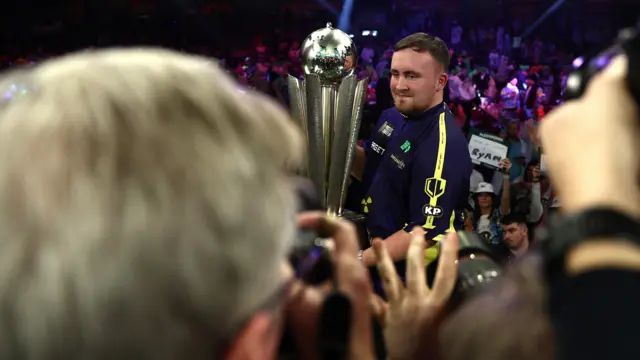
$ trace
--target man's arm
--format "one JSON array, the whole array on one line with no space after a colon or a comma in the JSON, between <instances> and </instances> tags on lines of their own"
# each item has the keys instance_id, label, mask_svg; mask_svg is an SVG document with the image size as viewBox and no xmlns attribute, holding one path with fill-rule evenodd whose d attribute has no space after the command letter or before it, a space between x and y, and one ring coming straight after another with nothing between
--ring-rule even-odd
<instances>
[{"instance_id":1,"label":"man's arm","mask_svg":"<svg viewBox=\"0 0 640 360\"><path fill-rule=\"evenodd\" d=\"M385 247L389 253L389 254L393 261L405 259L407 254L411 239L410 233L403 229L398 231L384 240L385 242ZM367 248L363 253L362 261L366 267L376 266L376 257L373 251L373 248Z\"/></svg>"},{"instance_id":2,"label":"man's arm","mask_svg":"<svg viewBox=\"0 0 640 360\"><path fill-rule=\"evenodd\" d=\"M539 221L543 214L544 210L541 201L541 186L540 182L534 182L531 187L531 201L529 211L529 213L527 217L527 221L531 223L535 223Z\"/></svg>"}]
</instances>

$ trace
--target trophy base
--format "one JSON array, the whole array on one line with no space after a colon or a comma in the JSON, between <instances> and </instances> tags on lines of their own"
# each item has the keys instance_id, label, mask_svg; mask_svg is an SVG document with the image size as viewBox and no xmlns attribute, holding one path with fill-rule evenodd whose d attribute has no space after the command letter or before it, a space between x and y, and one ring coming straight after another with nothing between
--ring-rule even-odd
<instances>
[{"instance_id":1,"label":"trophy base","mask_svg":"<svg viewBox=\"0 0 640 360\"><path fill-rule=\"evenodd\" d=\"M358 237L358 241L361 249L364 250L370 247L370 243L368 233L366 226L367 217L365 215L361 214L345 209L344 208L341 218L352 222L356 227Z\"/></svg>"}]
</instances>

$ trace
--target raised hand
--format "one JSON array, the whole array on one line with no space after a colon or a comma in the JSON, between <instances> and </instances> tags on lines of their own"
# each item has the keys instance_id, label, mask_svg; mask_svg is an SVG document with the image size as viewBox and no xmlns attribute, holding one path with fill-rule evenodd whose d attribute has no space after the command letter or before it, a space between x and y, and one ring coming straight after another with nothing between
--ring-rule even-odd
<instances>
[{"instance_id":1,"label":"raised hand","mask_svg":"<svg viewBox=\"0 0 640 360\"><path fill-rule=\"evenodd\" d=\"M378 260L377 267L382 279L388 303L384 305L376 304L377 316L383 327L388 356L390 360L412 359L422 338L425 334L425 330L433 326L441 314L447 303L455 286L457 274L458 239L456 233L450 233L440 246L440 257L435 281L432 289L428 289L426 282L426 275L424 258L425 242L425 234L422 228L416 226L412 233L412 239L407 258L406 288L402 283L396 271L393 263L382 240L375 240L373 246Z\"/></svg>"}]
</instances>

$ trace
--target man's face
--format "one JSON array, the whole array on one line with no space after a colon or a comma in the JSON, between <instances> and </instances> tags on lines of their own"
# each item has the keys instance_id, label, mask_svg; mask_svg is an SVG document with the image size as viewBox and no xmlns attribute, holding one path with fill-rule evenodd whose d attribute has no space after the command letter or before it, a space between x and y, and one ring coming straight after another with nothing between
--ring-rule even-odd
<instances>
[{"instance_id":1,"label":"man's face","mask_svg":"<svg viewBox=\"0 0 640 360\"><path fill-rule=\"evenodd\" d=\"M514 79L510 80L510 84L513 86L517 86L518 82L518 79L516 78L512 78Z\"/></svg>"},{"instance_id":2,"label":"man's face","mask_svg":"<svg viewBox=\"0 0 640 360\"><path fill-rule=\"evenodd\" d=\"M434 97L442 91L447 81L447 76L444 72L441 65L428 53L420 53L410 49L404 49L394 53L391 62L391 78L390 85L394 101L397 108L401 113L408 114L424 112L434 105Z\"/></svg>"},{"instance_id":3,"label":"man's face","mask_svg":"<svg viewBox=\"0 0 640 360\"><path fill-rule=\"evenodd\" d=\"M504 241L508 248L512 249L516 249L520 247L527 239L527 235L528 231L526 226L523 224L519 224L516 223L508 225L501 225L504 232Z\"/></svg>"},{"instance_id":4,"label":"man's face","mask_svg":"<svg viewBox=\"0 0 640 360\"><path fill-rule=\"evenodd\" d=\"M291 62L295 62L299 60L300 50L298 49L292 49L294 48L290 49L288 53L288 57Z\"/></svg>"},{"instance_id":5,"label":"man's face","mask_svg":"<svg viewBox=\"0 0 640 360\"><path fill-rule=\"evenodd\" d=\"M352 55L350 55L345 58L345 62L344 67L345 71L349 71L353 68L354 60L354 56Z\"/></svg>"}]
</instances>

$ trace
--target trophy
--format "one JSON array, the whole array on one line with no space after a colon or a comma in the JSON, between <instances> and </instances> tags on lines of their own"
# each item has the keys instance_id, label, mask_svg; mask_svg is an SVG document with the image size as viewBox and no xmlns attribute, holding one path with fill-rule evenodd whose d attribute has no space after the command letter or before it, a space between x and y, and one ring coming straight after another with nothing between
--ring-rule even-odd
<instances>
[{"instance_id":1,"label":"trophy","mask_svg":"<svg viewBox=\"0 0 640 360\"><path fill-rule=\"evenodd\" d=\"M354 156L367 91L367 79L358 81L354 73L356 62L356 50L350 35L333 28L329 22L326 27L315 31L308 36L301 45L301 56L304 73L303 81L289 75L288 84L292 115L299 122L307 137L307 159L306 174L313 183L318 196L329 215L343 217L363 225L363 216L346 211L343 207L350 178L350 171Z\"/></svg>"}]
</instances>

